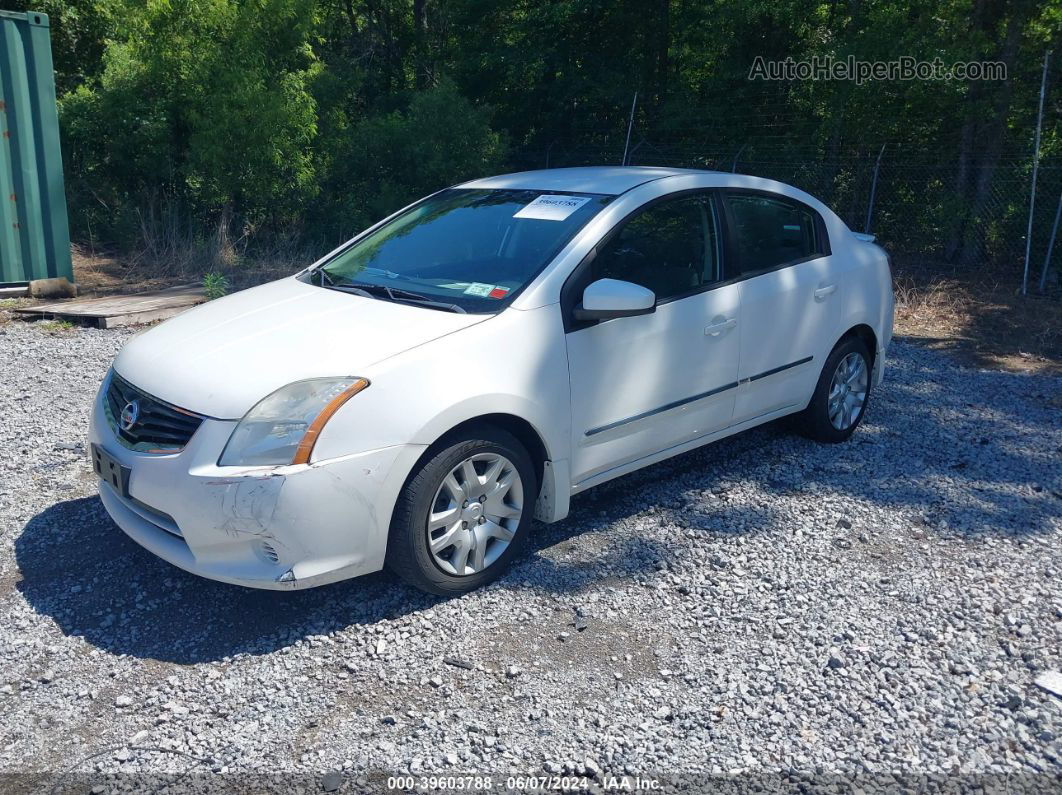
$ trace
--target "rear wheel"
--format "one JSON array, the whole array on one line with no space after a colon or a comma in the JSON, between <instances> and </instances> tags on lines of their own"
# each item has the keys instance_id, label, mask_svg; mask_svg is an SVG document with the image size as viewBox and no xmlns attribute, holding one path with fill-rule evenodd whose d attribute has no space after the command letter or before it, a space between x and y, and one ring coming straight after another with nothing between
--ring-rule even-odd
<instances>
[{"instance_id":1,"label":"rear wheel","mask_svg":"<svg viewBox=\"0 0 1062 795\"><path fill-rule=\"evenodd\" d=\"M852 434L863 418L869 399L871 387L871 364L870 355L864 343L856 337L849 337L838 344L831 353L824 366L811 401L806 409L796 417L797 426L801 433L817 441L835 443L846 441Z\"/></svg>"},{"instance_id":2,"label":"rear wheel","mask_svg":"<svg viewBox=\"0 0 1062 795\"><path fill-rule=\"evenodd\" d=\"M532 460L519 441L503 430L483 426L443 441L436 453L422 463L403 489L392 520L387 553L387 565L406 582L428 592L445 596L463 593L486 584L502 574L525 541L532 518L537 486Z\"/></svg>"}]
</instances>

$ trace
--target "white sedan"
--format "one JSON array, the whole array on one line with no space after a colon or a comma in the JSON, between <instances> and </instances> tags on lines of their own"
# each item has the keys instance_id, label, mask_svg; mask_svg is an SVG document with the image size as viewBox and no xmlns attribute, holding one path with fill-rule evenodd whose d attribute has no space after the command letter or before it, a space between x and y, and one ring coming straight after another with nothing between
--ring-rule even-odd
<instances>
[{"instance_id":1,"label":"white sedan","mask_svg":"<svg viewBox=\"0 0 1062 795\"><path fill-rule=\"evenodd\" d=\"M553 523L567 516L571 495L674 455L792 413L807 436L826 442L844 442L861 422L872 387L879 383L892 330L893 305L889 258L869 237L855 234L821 202L791 186L748 176L681 169L601 167L535 171L475 180L431 195L382 221L295 276L213 301L133 338L118 355L95 401L89 441L104 506L128 536L170 563L205 577L253 587L283 589L316 586L389 567L406 581L433 594L456 594L481 585L503 573L532 531L532 519Z\"/></svg>"}]
</instances>

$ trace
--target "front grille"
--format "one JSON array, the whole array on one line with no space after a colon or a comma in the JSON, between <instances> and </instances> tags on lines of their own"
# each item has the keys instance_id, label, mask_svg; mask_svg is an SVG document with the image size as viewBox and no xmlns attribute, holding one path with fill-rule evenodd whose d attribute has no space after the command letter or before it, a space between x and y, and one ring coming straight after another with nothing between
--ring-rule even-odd
<instances>
[{"instance_id":1,"label":"front grille","mask_svg":"<svg viewBox=\"0 0 1062 795\"><path fill-rule=\"evenodd\" d=\"M203 421L202 416L173 406L149 395L131 384L112 371L104 403L108 423L121 443L131 449L141 452L171 453L183 449Z\"/></svg>"}]
</instances>

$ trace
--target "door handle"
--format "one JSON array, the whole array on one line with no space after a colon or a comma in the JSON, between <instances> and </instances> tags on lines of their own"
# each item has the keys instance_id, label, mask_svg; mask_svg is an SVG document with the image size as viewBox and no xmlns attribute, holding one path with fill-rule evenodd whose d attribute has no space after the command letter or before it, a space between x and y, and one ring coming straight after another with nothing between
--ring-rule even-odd
<instances>
[{"instance_id":1,"label":"door handle","mask_svg":"<svg viewBox=\"0 0 1062 795\"><path fill-rule=\"evenodd\" d=\"M814 292L814 297L816 301L822 301L837 290L836 284L829 284L818 288Z\"/></svg>"},{"instance_id":2,"label":"door handle","mask_svg":"<svg viewBox=\"0 0 1062 795\"><path fill-rule=\"evenodd\" d=\"M705 335L714 336L719 336L720 334L733 328L737 325L737 318L729 318L722 321L714 323L704 328Z\"/></svg>"}]
</instances>

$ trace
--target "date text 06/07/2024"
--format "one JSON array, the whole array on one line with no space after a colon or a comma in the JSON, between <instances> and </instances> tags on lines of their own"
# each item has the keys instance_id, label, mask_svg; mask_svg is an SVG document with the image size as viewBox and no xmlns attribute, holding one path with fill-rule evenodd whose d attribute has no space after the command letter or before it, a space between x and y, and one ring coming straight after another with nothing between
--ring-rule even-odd
<instances>
[{"instance_id":1,"label":"date text 06/07/2024","mask_svg":"<svg viewBox=\"0 0 1062 795\"><path fill-rule=\"evenodd\" d=\"M589 790L593 780L586 776L507 776L504 781L481 775L445 775L441 776L396 776L387 778L387 789L402 791L422 790L437 791L490 791L496 789L508 791L547 791L570 792ZM607 791L632 792L662 791L663 786L657 779L638 776L601 776L600 786Z\"/></svg>"}]
</instances>

